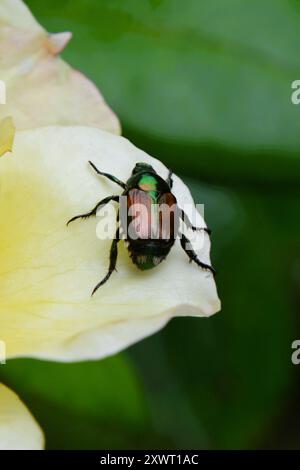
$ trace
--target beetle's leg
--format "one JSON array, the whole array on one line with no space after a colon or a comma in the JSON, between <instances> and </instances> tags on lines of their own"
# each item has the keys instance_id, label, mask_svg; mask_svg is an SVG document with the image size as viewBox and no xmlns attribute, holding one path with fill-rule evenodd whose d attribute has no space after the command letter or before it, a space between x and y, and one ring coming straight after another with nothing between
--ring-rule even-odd
<instances>
[{"instance_id":1,"label":"beetle's leg","mask_svg":"<svg viewBox=\"0 0 300 470\"><path fill-rule=\"evenodd\" d=\"M180 242L183 249L189 257L190 261L194 261L197 265L204 269L210 270L213 274L217 274L216 273L215 269L211 266L199 260L196 253L195 253L193 249L189 248L187 248L187 244L190 244L190 242L182 233L181 235Z\"/></svg>"},{"instance_id":2,"label":"beetle's leg","mask_svg":"<svg viewBox=\"0 0 300 470\"><path fill-rule=\"evenodd\" d=\"M91 216L97 215L96 214L98 209L103 206L107 204L108 202L113 201L119 202L119 196L115 195L111 196L109 196L105 198L96 204L96 206L90 211L84 214L79 215L72 218L67 222L67 225L77 219L81 218L85 219Z\"/></svg>"},{"instance_id":3,"label":"beetle's leg","mask_svg":"<svg viewBox=\"0 0 300 470\"><path fill-rule=\"evenodd\" d=\"M211 234L211 230L209 228L205 227L195 227L190 220L187 214L181 209L179 209L179 213L181 218L184 222L188 228L192 229L194 231L198 231L202 230L209 234L209 235Z\"/></svg>"},{"instance_id":4,"label":"beetle's leg","mask_svg":"<svg viewBox=\"0 0 300 470\"><path fill-rule=\"evenodd\" d=\"M116 177L110 174L103 172L101 172L90 160L89 163L95 171L98 174L106 177L110 180L114 182L120 186L124 189L127 189L127 187L125 183L120 180Z\"/></svg>"},{"instance_id":5,"label":"beetle's leg","mask_svg":"<svg viewBox=\"0 0 300 470\"><path fill-rule=\"evenodd\" d=\"M166 181L170 188L171 190L173 186L173 177L172 179L173 172L170 168L169 171L168 176Z\"/></svg>"},{"instance_id":6,"label":"beetle's leg","mask_svg":"<svg viewBox=\"0 0 300 470\"><path fill-rule=\"evenodd\" d=\"M108 272L104 278L97 284L93 290L91 295L93 296L96 291L105 283L107 282L114 270L116 270L116 265L118 253L118 249L117 245L120 239L119 228L118 226L115 237L111 245L110 254L110 260Z\"/></svg>"}]
</instances>

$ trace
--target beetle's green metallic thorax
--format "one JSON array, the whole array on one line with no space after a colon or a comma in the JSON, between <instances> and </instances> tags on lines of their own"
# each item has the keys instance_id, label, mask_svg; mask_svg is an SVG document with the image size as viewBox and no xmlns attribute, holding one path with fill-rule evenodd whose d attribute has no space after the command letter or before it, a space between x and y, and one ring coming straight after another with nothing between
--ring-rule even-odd
<instances>
[{"instance_id":1,"label":"beetle's green metallic thorax","mask_svg":"<svg viewBox=\"0 0 300 470\"><path fill-rule=\"evenodd\" d=\"M130 178L126 182L128 189L136 188L141 190L145 192L150 196L154 203L157 203L160 194L171 191L166 181L161 178L150 165L139 163L134 169Z\"/></svg>"}]
</instances>

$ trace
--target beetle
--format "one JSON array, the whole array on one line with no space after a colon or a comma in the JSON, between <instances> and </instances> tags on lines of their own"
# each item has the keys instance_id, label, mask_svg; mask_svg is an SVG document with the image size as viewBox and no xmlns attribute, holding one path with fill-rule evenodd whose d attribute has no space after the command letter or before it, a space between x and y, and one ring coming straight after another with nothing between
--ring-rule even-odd
<instances>
[{"instance_id":1,"label":"beetle","mask_svg":"<svg viewBox=\"0 0 300 470\"><path fill-rule=\"evenodd\" d=\"M70 219L67 223L68 225L77 219L86 219L95 215L99 209L112 201L120 203L122 195L127 198L125 214L118 211L117 220L117 230L110 249L109 266L107 274L93 289L92 296L102 285L107 282L116 267L118 252L118 243L121 239L120 229L126 232L125 240L132 261L139 269L144 270L154 268L166 258L175 242L178 233L179 219L183 220L187 227L194 231L201 230L210 235L211 231L206 227L195 227L182 209L178 207L176 198L172 191L173 184L172 171L170 169L166 181L154 170L152 166L144 162L137 163L133 169L130 177L125 183L112 175L101 171L89 160L90 165L97 174L107 178L120 186L124 190L121 195L111 195L98 202L94 208L87 213L78 215ZM190 242L184 234L180 232L180 243L190 260L195 262L198 266L215 274L215 268L201 261L191 247ZM135 206L147 208L147 213L143 212L139 219L135 217L132 210Z\"/></svg>"}]
</instances>

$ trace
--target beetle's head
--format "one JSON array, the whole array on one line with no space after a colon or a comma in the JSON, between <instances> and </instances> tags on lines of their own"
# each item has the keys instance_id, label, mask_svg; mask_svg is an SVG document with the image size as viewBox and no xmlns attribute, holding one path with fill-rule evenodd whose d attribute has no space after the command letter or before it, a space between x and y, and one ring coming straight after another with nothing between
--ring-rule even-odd
<instances>
[{"instance_id":1,"label":"beetle's head","mask_svg":"<svg viewBox=\"0 0 300 470\"><path fill-rule=\"evenodd\" d=\"M148 164L143 162L140 162L136 164L132 172L132 174L136 174L142 172L155 172L152 166Z\"/></svg>"}]
</instances>

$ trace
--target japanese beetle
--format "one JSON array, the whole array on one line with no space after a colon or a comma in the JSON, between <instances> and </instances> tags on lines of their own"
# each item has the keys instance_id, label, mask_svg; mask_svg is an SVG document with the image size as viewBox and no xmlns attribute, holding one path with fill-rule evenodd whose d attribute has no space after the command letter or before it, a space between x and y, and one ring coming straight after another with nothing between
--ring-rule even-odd
<instances>
[{"instance_id":1,"label":"japanese beetle","mask_svg":"<svg viewBox=\"0 0 300 470\"><path fill-rule=\"evenodd\" d=\"M119 210L117 218L117 228L115 237L111 243L109 268L107 274L93 289L92 295L109 279L116 266L118 251L118 242L122 239L121 228L125 235L124 237L132 261L139 269L144 270L154 268L166 258L175 242L178 233L179 219L183 220L187 227L194 231L203 230L210 235L210 230L205 227L194 227L186 214L177 204L176 198L172 192L173 181L171 169L166 180L159 176L152 166L142 162L136 164L129 179L124 183L114 176L100 171L93 163L88 162L97 174L104 176L123 188L123 193L119 195L111 195L98 202L94 208L88 212L74 217L69 220L67 225L77 219L95 216L98 210L111 201L115 201L121 204L125 197L126 202L125 211ZM184 234L180 233L180 243L189 258L202 268L210 271L215 274L213 267L199 260L188 239ZM138 220L132 209L136 207L145 209Z\"/></svg>"}]
</instances>

